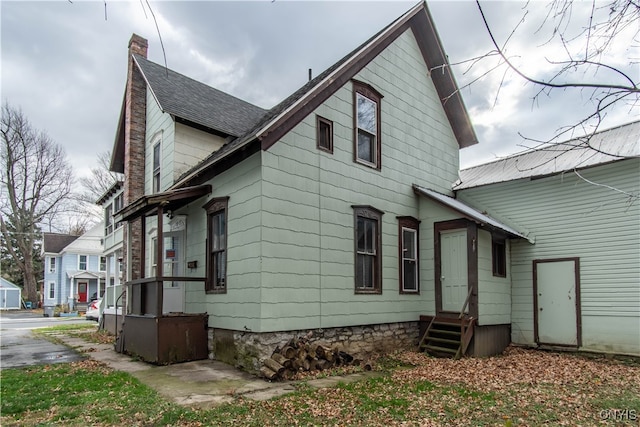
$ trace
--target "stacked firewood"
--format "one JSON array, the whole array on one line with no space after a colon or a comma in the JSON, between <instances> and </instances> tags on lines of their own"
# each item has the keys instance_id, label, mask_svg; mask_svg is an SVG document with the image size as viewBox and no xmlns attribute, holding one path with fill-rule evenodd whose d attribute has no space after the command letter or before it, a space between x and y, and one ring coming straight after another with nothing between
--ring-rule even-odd
<instances>
[{"instance_id":1,"label":"stacked firewood","mask_svg":"<svg viewBox=\"0 0 640 427\"><path fill-rule=\"evenodd\" d=\"M362 364L362 361L345 352L340 350L336 347L332 348L319 343L311 343L305 338L292 338L281 348L277 346L270 358L266 359L260 371L265 378L269 380L291 380L299 372L303 372L320 371L337 367L358 365ZM372 369L368 363L363 365L364 370L368 370Z\"/></svg>"}]
</instances>

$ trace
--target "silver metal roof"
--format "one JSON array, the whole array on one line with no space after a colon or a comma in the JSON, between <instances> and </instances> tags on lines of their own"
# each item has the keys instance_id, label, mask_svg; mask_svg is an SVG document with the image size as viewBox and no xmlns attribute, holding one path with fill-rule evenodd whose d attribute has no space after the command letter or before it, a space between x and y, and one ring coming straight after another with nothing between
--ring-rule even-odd
<instances>
[{"instance_id":1,"label":"silver metal roof","mask_svg":"<svg viewBox=\"0 0 640 427\"><path fill-rule=\"evenodd\" d=\"M460 171L460 180L452 187L456 190L519 179L551 175L563 172L617 161L640 156L640 120L631 123L583 137L555 144L551 144L540 148Z\"/></svg>"},{"instance_id":2,"label":"silver metal roof","mask_svg":"<svg viewBox=\"0 0 640 427\"><path fill-rule=\"evenodd\" d=\"M435 191L418 186L414 184L413 187L417 193L432 199L458 212L468 219L472 220L482 226L486 225L503 231L512 236L526 239L533 243L533 242L522 233L492 218L486 214L479 211L457 199L442 194Z\"/></svg>"}]
</instances>

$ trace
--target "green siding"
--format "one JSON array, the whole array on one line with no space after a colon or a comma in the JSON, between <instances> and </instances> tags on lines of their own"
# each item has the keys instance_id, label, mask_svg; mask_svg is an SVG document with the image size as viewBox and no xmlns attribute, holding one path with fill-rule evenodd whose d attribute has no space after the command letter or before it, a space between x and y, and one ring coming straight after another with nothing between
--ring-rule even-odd
<instances>
[{"instance_id":1,"label":"green siding","mask_svg":"<svg viewBox=\"0 0 640 427\"><path fill-rule=\"evenodd\" d=\"M583 170L579 173L588 180L636 195L636 200L609 188L589 184L570 172L564 174L533 180L520 180L459 191L459 197L480 209L499 214L512 224L523 224L536 237L533 245L523 240L513 240L511 248L512 304L512 340L517 343L534 344L532 260L537 259L580 257L582 336L584 349L640 354L640 214L640 204L637 199L640 189L640 159L630 159Z\"/></svg>"},{"instance_id":2,"label":"green siding","mask_svg":"<svg viewBox=\"0 0 640 427\"><path fill-rule=\"evenodd\" d=\"M210 327L240 330L247 328L256 332L261 332L261 278L262 274L261 255L262 251L261 234L261 185L260 154L256 154L238 165L220 174L209 182L213 189L212 194L190 204L178 213L188 215L187 235L187 261L197 261L199 268L189 271L191 276L202 277L206 275L205 249L206 245L206 213L202 207L210 198L229 197L228 206L227 241L228 258L227 269L227 294L204 294L204 283L192 283L187 285L185 304L187 312L208 312Z\"/></svg>"},{"instance_id":3,"label":"green siding","mask_svg":"<svg viewBox=\"0 0 640 427\"><path fill-rule=\"evenodd\" d=\"M477 248L478 254L478 324L482 326L486 325L507 324L511 323L511 281L510 276L511 272L509 260L510 256L509 251L510 242L506 240L507 264L507 278L497 277L493 275L492 252L492 238L490 232L483 230L478 230L478 244Z\"/></svg>"},{"instance_id":4,"label":"green siding","mask_svg":"<svg viewBox=\"0 0 640 427\"><path fill-rule=\"evenodd\" d=\"M270 149L262 153L263 187L262 330L269 331L302 327L317 328L418 320L419 315L433 309L433 268L424 266L434 262L421 260L421 295L400 295L398 283L398 225L396 216L420 216L420 201L410 186L415 183L444 192L450 192L450 186L458 177L458 147L412 32L408 30L359 73L355 79L369 83L383 94L381 113L382 170L378 171L353 162L353 99L351 82L340 89ZM383 291L381 295L358 295L354 293L354 221L352 205L370 205L385 212L382 218L382 239ZM316 149L316 114L333 121L334 153L330 154ZM424 223L421 227L421 244L426 230L434 227Z\"/></svg>"}]
</instances>

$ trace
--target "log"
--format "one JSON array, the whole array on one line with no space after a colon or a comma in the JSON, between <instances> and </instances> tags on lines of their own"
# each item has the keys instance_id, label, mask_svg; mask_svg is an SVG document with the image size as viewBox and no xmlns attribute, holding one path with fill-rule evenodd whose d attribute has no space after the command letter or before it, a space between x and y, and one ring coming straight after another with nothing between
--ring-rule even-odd
<instances>
[{"instance_id":1,"label":"log","mask_svg":"<svg viewBox=\"0 0 640 427\"><path fill-rule=\"evenodd\" d=\"M331 366L330 362L325 359L320 359L316 364L317 369L321 371L325 369L330 368Z\"/></svg>"},{"instance_id":2,"label":"log","mask_svg":"<svg viewBox=\"0 0 640 427\"><path fill-rule=\"evenodd\" d=\"M279 353L275 353L271 356L271 360L272 359L286 368L291 368L292 364L291 360L286 358L286 357Z\"/></svg>"},{"instance_id":3,"label":"log","mask_svg":"<svg viewBox=\"0 0 640 427\"><path fill-rule=\"evenodd\" d=\"M347 353L343 351L338 351L338 356L342 361L345 364L350 364L354 361L354 357Z\"/></svg>"},{"instance_id":4,"label":"log","mask_svg":"<svg viewBox=\"0 0 640 427\"><path fill-rule=\"evenodd\" d=\"M260 368L260 370L261 374L266 378L270 380L272 380L276 378L278 374L272 370L267 367L268 366L264 366Z\"/></svg>"},{"instance_id":5,"label":"log","mask_svg":"<svg viewBox=\"0 0 640 427\"><path fill-rule=\"evenodd\" d=\"M316 353L319 358L327 359L326 358L326 354L331 352L331 349L322 345L318 345L316 348Z\"/></svg>"},{"instance_id":6,"label":"log","mask_svg":"<svg viewBox=\"0 0 640 427\"><path fill-rule=\"evenodd\" d=\"M296 356L297 352L295 348L289 345L287 345L282 349L280 353L286 357L288 359L292 359Z\"/></svg>"},{"instance_id":7,"label":"log","mask_svg":"<svg viewBox=\"0 0 640 427\"><path fill-rule=\"evenodd\" d=\"M281 364L270 358L271 359L267 359L264 361L264 365L274 372L278 375L279 375L286 369Z\"/></svg>"}]
</instances>

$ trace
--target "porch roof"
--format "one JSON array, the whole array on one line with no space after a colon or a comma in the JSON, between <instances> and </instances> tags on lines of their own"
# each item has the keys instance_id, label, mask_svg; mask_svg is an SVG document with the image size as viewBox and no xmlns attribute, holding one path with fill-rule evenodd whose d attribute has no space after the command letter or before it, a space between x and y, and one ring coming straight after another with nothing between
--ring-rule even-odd
<instances>
[{"instance_id":1,"label":"porch roof","mask_svg":"<svg viewBox=\"0 0 640 427\"><path fill-rule=\"evenodd\" d=\"M96 272L90 271L78 270L76 271L68 271L67 276L71 279L101 279L105 278L105 272Z\"/></svg>"},{"instance_id":2,"label":"porch roof","mask_svg":"<svg viewBox=\"0 0 640 427\"><path fill-rule=\"evenodd\" d=\"M414 193L427 197L443 205L456 211L461 214L466 218L471 220L482 226L487 226L494 229L500 230L513 237L526 239L532 243L533 241L520 232L479 211L457 199L445 195L429 189L413 184Z\"/></svg>"},{"instance_id":3,"label":"porch roof","mask_svg":"<svg viewBox=\"0 0 640 427\"><path fill-rule=\"evenodd\" d=\"M115 222L127 221L154 213L159 206L162 206L165 211L174 210L179 208L201 197L211 193L212 189L210 184L181 188L155 194L142 196L115 214Z\"/></svg>"}]
</instances>

